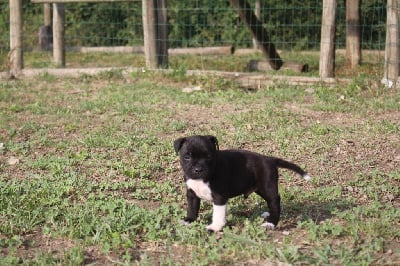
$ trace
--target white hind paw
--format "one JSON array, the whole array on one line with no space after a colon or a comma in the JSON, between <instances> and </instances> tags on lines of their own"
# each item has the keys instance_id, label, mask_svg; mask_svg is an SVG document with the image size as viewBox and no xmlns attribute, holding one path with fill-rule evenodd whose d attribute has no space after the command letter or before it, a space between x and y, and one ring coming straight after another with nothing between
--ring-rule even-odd
<instances>
[{"instance_id":1,"label":"white hind paw","mask_svg":"<svg viewBox=\"0 0 400 266\"><path fill-rule=\"evenodd\" d=\"M261 226L271 230L274 230L275 229L275 225L274 224L269 222L266 222L261 225Z\"/></svg>"}]
</instances>

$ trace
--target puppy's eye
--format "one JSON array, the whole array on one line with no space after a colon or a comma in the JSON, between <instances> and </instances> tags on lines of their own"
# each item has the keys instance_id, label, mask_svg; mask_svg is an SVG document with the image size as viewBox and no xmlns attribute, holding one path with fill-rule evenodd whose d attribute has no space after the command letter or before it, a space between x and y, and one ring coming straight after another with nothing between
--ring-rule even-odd
<instances>
[{"instance_id":1,"label":"puppy's eye","mask_svg":"<svg viewBox=\"0 0 400 266\"><path fill-rule=\"evenodd\" d=\"M190 160L191 159L190 155L186 155L182 158L185 160Z\"/></svg>"}]
</instances>

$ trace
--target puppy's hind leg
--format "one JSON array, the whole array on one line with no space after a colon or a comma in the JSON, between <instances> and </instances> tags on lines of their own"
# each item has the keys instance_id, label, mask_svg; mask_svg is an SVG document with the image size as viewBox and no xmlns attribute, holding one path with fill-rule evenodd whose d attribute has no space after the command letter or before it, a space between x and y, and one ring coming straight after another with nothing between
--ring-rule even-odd
<instances>
[{"instance_id":1,"label":"puppy's hind leg","mask_svg":"<svg viewBox=\"0 0 400 266\"><path fill-rule=\"evenodd\" d=\"M265 221L261 226L265 227L268 229L274 230L279 221L280 217L280 210L281 212L280 205L280 196L278 195L273 199L267 200L269 211L270 212L265 212L261 215L265 220Z\"/></svg>"},{"instance_id":2,"label":"puppy's hind leg","mask_svg":"<svg viewBox=\"0 0 400 266\"><path fill-rule=\"evenodd\" d=\"M272 230L275 229L275 228L279 221L280 217L281 210L280 201L280 196L277 190L278 189L273 189L269 188L269 189L260 190L256 192L259 195L265 200L266 200L268 207L269 211L268 212L264 212L261 216L263 217L265 221L262 225L262 226Z\"/></svg>"}]
</instances>

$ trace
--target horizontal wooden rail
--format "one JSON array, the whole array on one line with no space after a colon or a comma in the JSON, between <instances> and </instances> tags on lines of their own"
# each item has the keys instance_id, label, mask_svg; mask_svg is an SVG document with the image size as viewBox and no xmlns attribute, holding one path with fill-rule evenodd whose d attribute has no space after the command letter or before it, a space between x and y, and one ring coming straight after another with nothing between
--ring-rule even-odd
<instances>
[{"instance_id":1,"label":"horizontal wooden rail","mask_svg":"<svg viewBox=\"0 0 400 266\"><path fill-rule=\"evenodd\" d=\"M91 3L100 3L117 2L130 2L141 1L139 0L31 0L32 3L84 3L82 2Z\"/></svg>"},{"instance_id":2,"label":"horizontal wooden rail","mask_svg":"<svg viewBox=\"0 0 400 266\"><path fill-rule=\"evenodd\" d=\"M174 55L184 55L188 54L201 55L229 55L233 54L235 50L233 46L217 46L213 47L208 47L188 48L172 48L168 49L169 54Z\"/></svg>"}]
</instances>

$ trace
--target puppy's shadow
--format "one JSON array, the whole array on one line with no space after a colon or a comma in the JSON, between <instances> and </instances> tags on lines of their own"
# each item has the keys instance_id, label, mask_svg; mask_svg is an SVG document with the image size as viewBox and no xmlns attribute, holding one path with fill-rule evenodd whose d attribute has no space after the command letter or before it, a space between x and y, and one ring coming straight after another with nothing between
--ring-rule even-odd
<instances>
[{"instance_id":1,"label":"puppy's shadow","mask_svg":"<svg viewBox=\"0 0 400 266\"><path fill-rule=\"evenodd\" d=\"M278 228L282 230L288 230L297 227L298 223L311 220L318 224L321 222L334 217L336 212L340 212L355 207L354 203L341 199L336 199L321 201L319 198L311 196L303 199L302 201L294 199L288 199L282 198L281 207L282 211ZM259 218L263 212L268 211L266 202L261 199L250 198L246 199L242 197L234 202L230 203L230 213L235 217L234 220L240 222L245 219L249 219L253 222ZM232 226L236 222L230 222Z\"/></svg>"}]
</instances>

